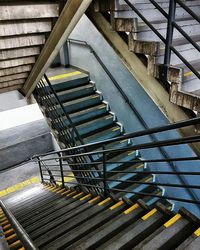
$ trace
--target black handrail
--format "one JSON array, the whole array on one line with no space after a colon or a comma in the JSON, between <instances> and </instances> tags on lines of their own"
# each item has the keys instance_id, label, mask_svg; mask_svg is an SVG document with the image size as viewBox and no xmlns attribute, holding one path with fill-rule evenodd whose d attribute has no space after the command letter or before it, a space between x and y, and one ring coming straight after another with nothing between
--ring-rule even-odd
<instances>
[{"instance_id":1,"label":"black handrail","mask_svg":"<svg viewBox=\"0 0 200 250\"><path fill-rule=\"evenodd\" d=\"M66 111L63 104L62 103L59 98L51 83L45 73L44 75L45 81L46 81L51 91L56 99L56 100L62 109L62 110L64 113L64 114L69 122L70 126L73 130L77 137L77 138L81 144L84 144L83 140L80 135L77 129L74 125L69 115ZM75 139L73 135L72 133L72 137L75 141Z\"/></svg>"},{"instance_id":2,"label":"black handrail","mask_svg":"<svg viewBox=\"0 0 200 250\"><path fill-rule=\"evenodd\" d=\"M58 157L59 161L66 160L67 162L71 158L75 159L79 157L93 156L98 155L97 161L83 163L82 167L86 164L88 166L87 170L81 169L76 169L73 173L75 178L79 178L80 182L78 184L83 187L95 187L102 191L106 196L109 192L116 191L130 193L126 190L112 188L108 186L108 182L117 182L123 184L140 184L154 187L165 186L167 187L182 188L186 189L192 199L188 200L189 203L200 204L199 200L193 193L193 189L199 189L200 185L192 185L182 181L179 179L180 183L164 183L154 182L148 185L142 180L121 180L108 176L111 174L137 174L140 176L147 174L176 175L182 178L187 175L196 176L200 175L199 167L200 158L196 156L177 157L161 159L145 159L137 158L128 162L121 160L122 161L117 161L110 159L110 156L119 154L125 152L132 152L141 149L145 150L162 147L166 147L200 142L200 135L188 136L189 137L171 139L154 142L149 142L140 144L125 146L121 148L111 149L106 148L107 143L115 141L122 141L128 138L135 138L141 136L145 136L154 133L169 131L173 129L182 128L188 126L195 125L200 123L200 118L193 118L193 119L172 124L161 127L152 128L147 130L139 131L115 138L109 140L105 140L100 142L82 145L72 148L74 150L67 149L53 152L53 154L60 152L66 152L66 154L60 155ZM142 166L141 164L152 163L162 163L185 162L193 162L194 160L197 164L195 172L185 171L176 169L175 172L163 170L164 171L150 169L150 170L143 169L142 171L136 170L122 170L108 169L108 165L119 164L127 164ZM38 163L44 163L48 165L48 161L55 160L55 156L52 156L52 153L48 153L44 154L39 154ZM50 167L55 178L63 176L60 173L60 169L54 168L59 165L49 163L49 169ZM87 173L94 173L93 177L88 177L88 183L82 182L86 177L80 175L84 171ZM45 176L49 176L46 169L41 169L44 181L49 179ZM187 199L183 199L174 196L172 200L183 201L187 201ZM73 168L79 163L69 162L68 166ZM155 196L149 193L149 196L162 198L166 197L170 198L170 196ZM87 152L80 150L85 147L87 147ZM91 184L90 180L96 181L96 184ZM63 173L71 172L68 170L63 170ZM69 183L71 184L78 185L74 181ZM144 192L137 193L143 195ZM159 165L160 168L165 165ZM102 145L104 149L100 149Z\"/></svg>"},{"instance_id":3,"label":"black handrail","mask_svg":"<svg viewBox=\"0 0 200 250\"><path fill-rule=\"evenodd\" d=\"M189 126L200 124L200 118L198 117L188 120L182 121L167 125L163 126L160 126L144 130L134 132L125 134L125 135L109 139L97 142L85 144L86 145L81 145L76 147L76 149L80 149L85 147L89 148L90 147L99 147L103 145L105 145L109 143L120 141L127 139L131 139L148 135L156 133L164 132L172 130L177 129L183 128ZM67 152L72 150L70 149L62 149L64 150L55 151L56 153L61 152ZM51 152L49 153L48 153L37 155L40 156L46 156L52 154Z\"/></svg>"},{"instance_id":4,"label":"black handrail","mask_svg":"<svg viewBox=\"0 0 200 250\"><path fill-rule=\"evenodd\" d=\"M22 243L25 248L25 249L30 250L38 250L38 249L34 244L30 237L29 236L18 221L17 220L11 212L1 200L0 201L0 206L3 211L3 212L6 216L9 222L12 226L19 239Z\"/></svg>"}]
</instances>

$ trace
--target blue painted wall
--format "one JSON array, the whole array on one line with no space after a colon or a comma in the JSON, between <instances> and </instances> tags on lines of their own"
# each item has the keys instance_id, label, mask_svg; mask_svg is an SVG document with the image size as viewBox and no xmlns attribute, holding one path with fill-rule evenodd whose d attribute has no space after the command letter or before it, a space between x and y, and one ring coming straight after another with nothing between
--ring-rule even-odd
<instances>
[{"instance_id":1,"label":"blue painted wall","mask_svg":"<svg viewBox=\"0 0 200 250\"><path fill-rule=\"evenodd\" d=\"M120 85L146 123L149 128L157 126L169 124L169 122L159 109L125 67L118 56L115 52L96 29L85 15L71 34L70 38L83 40L88 42L95 50L106 66ZM69 58L70 64L81 68L90 72L91 80L95 81L97 89L101 91L105 100L109 102L112 111L116 113L119 121L124 125L126 132L131 132L145 129L144 128L136 114L132 111L112 82L106 74L93 55L87 48L80 45L71 44L69 48ZM190 147L186 145L171 147L166 147L165 150L171 158L174 157L179 157L194 156L194 154ZM175 188L166 188L165 194L171 196L175 195L182 198L191 198L185 189ZM153 149L140 151L143 157L147 159L154 158L163 158L163 156L158 149L152 150ZM157 175L156 178L160 183L180 183L180 180L178 176ZM177 170L193 171L197 171L199 163L176 163ZM187 208L200 217L200 206L177 202L175 208L177 209L182 206ZM157 163L153 164L149 164L150 169L161 171L167 170L171 171L170 165L165 163ZM179 137L179 135L176 131L173 131L156 135L157 139L162 140ZM185 176L186 181L190 184L199 183L199 178L192 176ZM147 137L134 139L134 143L141 143L151 141L151 138ZM200 194L199 190L193 190L196 196L200 199Z\"/></svg>"}]
</instances>

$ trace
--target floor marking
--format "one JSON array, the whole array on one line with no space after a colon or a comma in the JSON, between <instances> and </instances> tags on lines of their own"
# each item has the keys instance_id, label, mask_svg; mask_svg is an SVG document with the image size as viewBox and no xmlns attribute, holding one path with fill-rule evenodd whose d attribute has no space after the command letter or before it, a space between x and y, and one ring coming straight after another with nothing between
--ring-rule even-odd
<instances>
[{"instance_id":1,"label":"floor marking","mask_svg":"<svg viewBox=\"0 0 200 250\"><path fill-rule=\"evenodd\" d=\"M135 204L126 210L125 209L124 214L126 214L126 215L133 211L134 210L139 207L139 204L135 203L137 204Z\"/></svg>"},{"instance_id":2,"label":"floor marking","mask_svg":"<svg viewBox=\"0 0 200 250\"><path fill-rule=\"evenodd\" d=\"M74 180L75 178L73 173L72 172L70 173L66 176L64 178L64 182L67 183L68 183ZM63 184L62 183L61 177L57 182L57 183L59 186Z\"/></svg>"},{"instance_id":3,"label":"floor marking","mask_svg":"<svg viewBox=\"0 0 200 250\"><path fill-rule=\"evenodd\" d=\"M146 220L150 217L157 212L157 209L155 208L153 209L148 213L142 217L142 220Z\"/></svg>"},{"instance_id":4,"label":"floor marking","mask_svg":"<svg viewBox=\"0 0 200 250\"><path fill-rule=\"evenodd\" d=\"M64 74L56 75L48 78L50 82L51 81L57 80L65 78L72 76L79 75L83 73L79 71L75 71L73 72L72 72Z\"/></svg>"},{"instance_id":5,"label":"floor marking","mask_svg":"<svg viewBox=\"0 0 200 250\"><path fill-rule=\"evenodd\" d=\"M109 208L110 210L114 210L115 209L125 203L123 202L125 201L119 201L119 202Z\"/></svg>"},{"instance_id":6,"label":"floor marking","mask_svg":"<svg viewBox=\"0 0 200 250\"><path fill-rule=\"evenodd\" d=\"M189 71L191 72L188 72L184 73L185 78L186 77L189 76L193 74L193 72Z\"/></svg>"},{"instance_id":7,"label":"floor marking","mask_svg":"<svg viewBox=\"0 0 200 250\"><path fill-rule=\"evenodd\" d=\"M17 191L27 186L35 183L39 183L40 181L38 177L33 177L29 179L22 182L16 184L10 187L9 187L6 189L0 191L0 197L3 197L9 194Z\"/></svg>"},{"instance_id":8,"label":"floor marking","mask_svg":"<svg viewBox=\"0 0 200 250\"><path fill-rule=\"evenodd\" d=\"M198 237L200 236L200 228L199 228L193 233Z\"/></svg>"},{"instance_id":9,"label":"floor marking","mask_svg":"<svg viewBox=\"0 0 200 250\"><path fill-rule=\"evenodd\" d=\"M163 225L167 228L174 224L175 222L181 218L181 215L179 214L177 214L173 217Z\"/></svg>"},{"instance_id":10,"label":"floor marking","mask_svg":"<svg viewBox=\"0 0 200 250\"><path fill-rule=\"evenodd\" d=\"M112 199L109 197L108 198L104 200L99 203L98 202L98 206L100 206L106 203Z\"/></svg>"}]
</instances>

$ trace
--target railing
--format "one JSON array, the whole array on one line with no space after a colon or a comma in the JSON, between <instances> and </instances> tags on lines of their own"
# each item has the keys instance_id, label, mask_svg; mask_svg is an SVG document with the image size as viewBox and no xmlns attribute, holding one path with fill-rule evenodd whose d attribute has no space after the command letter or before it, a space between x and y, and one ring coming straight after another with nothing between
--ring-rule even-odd
<instances>
[{"instance_id":1,"label":"railing","mask_svg":"<svg viewBox=\"0 0 200 250\"><path fill-rule=\"evenodd\" d=\"M112 160L113 157L123 153L128 153L140 150L152 150L159 147L177 147L184 144L200 142L200 135L196 135L188 137L165 140L157 142L151 142L140 144L127 146L119 148L110 148L110 143L115 143L123 141L128 138L135 138L144 136L155 133L160 133L197 124L200 124L200 118L196 118L189 120L169 125L131 133L115 138L85 145L81 145L75 148L76 153L73 155L71 149L66 149L50 153L38 155L37 160L39 164L45 164L50 168L57 183L62 181L63 186L68 185L77 185L77 181L66 181L61 177L66 175L69 177L76 178L79 185L83 188L96 188L97 193L103 193L106 195L110 193L120 196L123 194L131 194L138 197L152 197L160 199L168 199L174 201L184 202L196 204L200 205L200 200L194 198L190 199L176 196L177 189L189 190L187 189L200 190L200 183L196 183L184 185L179 183L174 183L154 181L147 182L143 180L144 175L177 176L200 176L200 158L196 156L195 157L187 156L179 158L179 156L168 159L162 158L164 159L144 159L137 157L129 161L122 161ZM185 171L182 165L182 169L176 172L163 170L160 169L170 162L184 162L190 164L192 161L196 163L195 167L191 167L191 171ZM83 156L90 156L96 158L95 162L83 163L82 166L87 166L87 170L81 168L80 164L75 163L70 161L72 158L75 159ZM85 178L79 174L86 171L93 174L93 178L96 182L95 184L79 183L80 180ZM167 187L174 188L174 195L165 195L160 191L160 187ZM41 174L43 182L48 182L50 178L45 168L40 167ZM140 165L145 163L153 163L154 167L159 165L159 170L149 169ZM142 191L135 191L136 185L143 185L147 187ZM120 174L131 174L133 178L126 179L120 178ZM79 169L73 170L74 176L69 176L71 169L78 165ZM62 156L54 156L59 153L66 154ZM87 148L88 152L84 153L84 148ZM111 186L111 182L116 184ZM101 177L97 176L100 172Z\"/></svg>"},{"instance_id":2,"label":"railing","mask_svg":"<svg viewBox=\"0 0 200 250\"><path fill-rule=\"evenodd\" d=\"M200 24L200 17L189 8L183 1L179 0L169 0L169 13L166 12L157 2L153 0L149 0L149 2L153 4L156 9L166 18L168 23L167 25L166 36L161 35L159 31L154 27L148 19L144 17L138 9L128 0L124 0L124 1L142 20L158 37L165 45L165 53L162 71L161 77L162 77L164 81L167 81L167 70L169 66L171 63L171 56L172 52L187 66L196 77L200 79L200 74L196 68L190 63L188 61L173 45L174 37L173 39L174 29L175 29L179 32L180 32L183 37L198 51L196 52L200 52L200 47L197 42L193 41L190 35L185 32L176 21L176 15L177 5L178 5L182 8L195 20Z\"/></svg>"},{"instance_id":3,"label":"railing","mask_svg":"<svg viewBox=\"0 0 200 250\"><path fill-rule=\"evenodd\" d=\"M18 221L16 219L9 209L6 207L4 203L0 200L0 207L7 218L9 222L12 226L19 239L23 245L25 249L30 250L38 250L38 249L34 244L29 236Z\"/></svg>"},{"instance_id":4,"label":"railing","mask_svg":"<svg viewBox=\"0 0 200 250\"><path fill-rule=\"evenodd\" d=\"M44 75L44 78L40 80L34 92L34 96L46 114L46 115L51 121L51 123L58 133L58 136L62 136L62 142L64 143L65 147L70 149L72 154L76 154L76 146L83 145L83 141L72 121L64 106L60 100L58 96L51 83L46 75ZM76 165L80 164L83 169L83 164L87 162L91 162L94 160L89 156L81 156L74 159L71 158L72 163L75 159ZM92 172L84 172L80 173L80 179L83 175L84 178L78 180L81 182L90 182L94 183L94 180L92 180L93 174ZM43 163L43 167L48 171L49 176L51 176L51 182L55 182L52 174L48 166ZM58 152L58 157L62 157L62 153ZM87 152L86 148L83 149ZM90 179L86 180L86 178L87 177Z\"/></svg>"},{"instance_id":5,"label":"railing","mask_svg":"<svg viewBox=\"0 0 200 250\"><path fill-rule=\"evenodd\" d=\"M142 116L135 107L119 83L115 78L112 73L104 63L101 59L100 57L93 47L87 42L82 40L74 39L68 39L67 42L68 46L68 50L70 50L71 46L69 45L74 44L84 46L90 50L90 51L94 56L104 71L110 79L123 98L130 109L140 122L146 131L148 130L148 126L146 122L143 118ZM158 149L165 159L169 159L170 157L165 148L161 147L158 148ZM175 173L177 168L175 163L171 161L167 162ZM187 182L183 176L179 176L179 177L180 182L184 185L188 183ZM152 133L150 133L149 136L150 137L152 141L156 142L157 140L156 136ZM191 197L195 200L196 199L196 195L189 189L188 188L188 192Z\"/></svg>"}]
</instances>

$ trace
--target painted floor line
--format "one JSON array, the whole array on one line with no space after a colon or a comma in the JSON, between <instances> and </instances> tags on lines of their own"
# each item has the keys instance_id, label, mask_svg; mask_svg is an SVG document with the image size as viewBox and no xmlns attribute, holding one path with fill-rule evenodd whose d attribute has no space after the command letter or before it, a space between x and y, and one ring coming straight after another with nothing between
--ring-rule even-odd
<instances>
[{"instance_id":1,"label":"painted floor line","mask_svg":"<svg viewBox=\"0 0 200 250\"><path fill-rule=\"evenodd\" d=\"M35 183L39 183L40 181L38 177L33 177L29 179L22 182L21 182L9 187L6 189L0 191L0 197L3 197L9 194L17 191L27 186Z\"/></svg>"},{"instance_id":2,"label":"painted floor line","mask_svg":"<svg viewBox=\"0 0 200 250\"><path fill-rule=\"evenodd\" d=\"M79 71L75 71L73 72L72 72L64 74L57 75L47 78L51 81L53 81L65 78L72 76L79 75L83 73Z\"/></svg>"}]
</instances>

